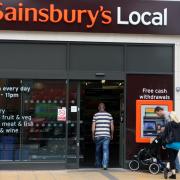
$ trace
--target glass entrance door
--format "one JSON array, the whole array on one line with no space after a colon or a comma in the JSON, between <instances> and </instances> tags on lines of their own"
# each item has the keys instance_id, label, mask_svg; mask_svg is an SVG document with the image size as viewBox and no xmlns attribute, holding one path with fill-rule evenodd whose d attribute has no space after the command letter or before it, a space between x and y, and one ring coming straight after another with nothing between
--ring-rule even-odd
<instances>
[{"instance_id":1,"label":"glass entrance door","mask_svg":"<svg viewBox=\"0 0 180 180\"><path fill-rule=\"evenodd\" d=\"M67 107L68 105L68 117L67 136L67 167L70 168L79 168L79 133L80 129L79 125L80 117L80 83L77 81L71 81L69 82L68 91L69 93Z\"/></svg>"}]
</instances>

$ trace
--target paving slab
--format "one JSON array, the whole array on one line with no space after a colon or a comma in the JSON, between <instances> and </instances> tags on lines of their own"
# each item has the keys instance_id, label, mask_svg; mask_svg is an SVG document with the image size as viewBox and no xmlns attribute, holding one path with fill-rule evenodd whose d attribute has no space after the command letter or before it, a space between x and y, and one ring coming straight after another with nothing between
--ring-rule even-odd
<instances>
[{"instance_id":1,"label":"paving slab","mask_svg":"<svg viewBox=\"0 0 180 180\"><path fill-rule=\"evenodd\" d=\"M122 169L110 169L106 171L102 170L92 169L77 169L79 170L74 170L44 171L30 171L32 170L26 171L20 171L22 170L16 171L0 171L0 180L163 180L163 174L161 173L157 175L153 175L147 172L133 172L128 170ZM179 179L180 180L180 173L176 175L178 180Z\"/></svg>"}]
</instances>

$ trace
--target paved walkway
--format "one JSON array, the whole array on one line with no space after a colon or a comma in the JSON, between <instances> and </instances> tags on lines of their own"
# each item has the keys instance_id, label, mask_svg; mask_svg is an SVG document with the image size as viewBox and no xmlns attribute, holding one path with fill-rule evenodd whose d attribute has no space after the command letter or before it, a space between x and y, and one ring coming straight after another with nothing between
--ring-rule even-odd
<instances>
[{"instance_id":1,"label":"paved walkway","mask_svg":"<svg viewBox=\"0 0 180 180\"><path fill-rule=\"evenodd\" d=\"M0 180L163 180L163 176L162 174L154 175L149 174L151 173L139 172L133 172L125 170L119 169L110 169L107 171L102 170L86 169L82 169L84 170L78 169L80 170L69 170L49 171L0 171ZM176 179L180 179L180 174L178 174Z\"/></svg>"}]
</instances>

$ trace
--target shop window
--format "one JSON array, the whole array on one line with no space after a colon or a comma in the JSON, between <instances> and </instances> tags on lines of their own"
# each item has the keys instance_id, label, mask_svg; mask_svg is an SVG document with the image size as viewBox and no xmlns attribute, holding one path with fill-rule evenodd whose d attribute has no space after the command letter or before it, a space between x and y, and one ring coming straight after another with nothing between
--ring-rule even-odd
<instances>
[{"instance_id":1,"label":"shop window","mask_svg":"<svg viewBox=\"0 0 180 180\"><path fill-rule=\"evenodd\" d=\"M20 148L20 129L19 122L20 124L21 106L21 100L20 102L21 96L20 88L21 86L21 81L19 80L0 80L0 161L10 161L19 160L19 156L17 155Z\"/></svg>"},{"instance_id":2,"label":"shop window","mask_svg":"<svg viewBox=\"0 0 180 180\"><path fill-rule=\"evenodd\" d=\"M66 148L65 137L66 114L60 117L58 116L60 112L66 112L66 86L65 81L51 80L0 80L0 107L1 105L0 114L0 160L21 161L65 161L65 152Z\"/></svg>"},{"instance_id":3,"label":"shop window","mask_svg":"<svg viewBox=\"0 0 180 180\"><path fill-rule=\"evenodd\" d=\"M65 160L65 131L66 117L63 119L58 119L57 114L58 116L58 110L64 109L65 112L66 104L66 88L65 81L47 80L23 80L23 86L32 88L30 92L23 95L23 115L27 117L32 119L31 120L27 119L26 122L32 124L23 127L22 132L23 135L22 140L22 156L25 160L36 161L42 161L49 160L47 161L56 160Z\"/></svg>"}]
</instances>

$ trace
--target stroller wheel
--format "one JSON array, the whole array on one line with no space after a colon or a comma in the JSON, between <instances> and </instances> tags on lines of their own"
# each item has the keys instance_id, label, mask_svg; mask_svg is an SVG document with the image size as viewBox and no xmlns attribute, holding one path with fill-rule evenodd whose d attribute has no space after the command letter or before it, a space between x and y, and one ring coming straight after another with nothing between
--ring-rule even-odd
<instances>
[{"instance_id":1,"label":"stroller wheel","mask_svg":"<svg viewBox=\"0 0 180 180\"><path fill-rule=\"evenodd\" d=\"M150 163L149 170L150 173L155 175L159 173L160 169L160 166L156 163L152 163L151 165Z\"/></svg>"},{"instance_id":2,"label":"stroller wheel","mask_svg":"<svg viewBox=\"0 0 180 180\"><path fill-rule=\"evenodd\" d=\"M139 162L136 160L132 160L129 162L129 166L130 170L135 171L137 171L139 168Z\"/></svg>"}]
</instances>

